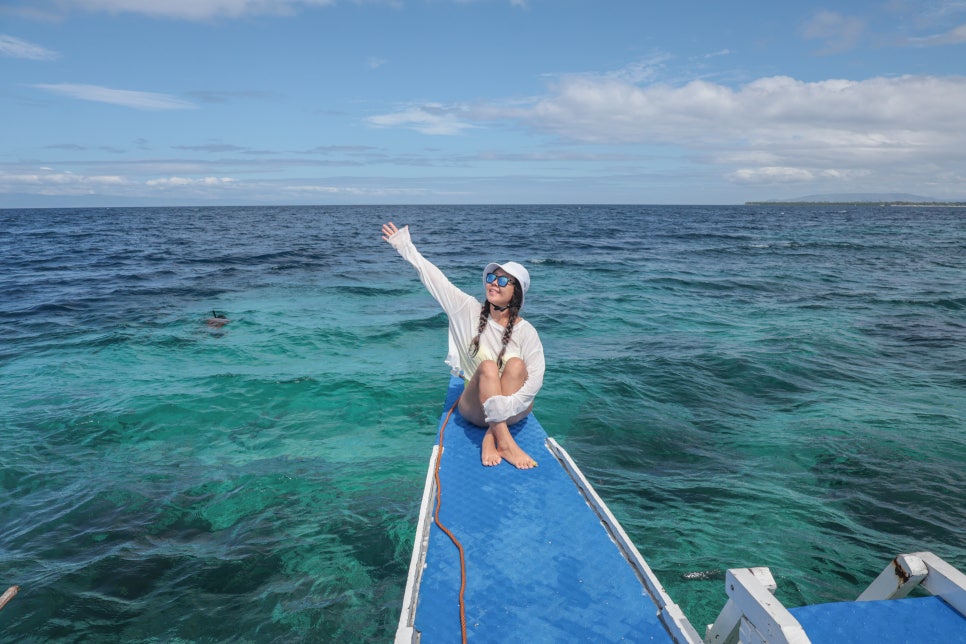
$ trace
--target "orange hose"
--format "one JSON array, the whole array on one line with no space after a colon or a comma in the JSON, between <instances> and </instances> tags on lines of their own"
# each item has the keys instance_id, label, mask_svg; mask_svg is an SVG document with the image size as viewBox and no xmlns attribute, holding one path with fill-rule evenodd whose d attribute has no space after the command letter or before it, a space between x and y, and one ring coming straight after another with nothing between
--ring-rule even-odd
<instances>
[{"instance_id":1,"label":"orange hose","mask_svg":"<svg viewBox=\"0 0 966 644\"><path fill-rule=\"evenodd\" d=\"M436 505L434 515L435 524L447 535L457 548L459 552L461 581L459 595L459 607L462 643L467 644L467 631L465 611L465 602L464 598L466 583L465 555L462 545L449 529L442 525L439 519L439 512L441 504L441 485L439 475L439 471L442 452L444 432L452 414L459 402L458 397L441 426L439 439L440 453L435 465L434 478L436 489Z\"/></svg>"}]
</instances>

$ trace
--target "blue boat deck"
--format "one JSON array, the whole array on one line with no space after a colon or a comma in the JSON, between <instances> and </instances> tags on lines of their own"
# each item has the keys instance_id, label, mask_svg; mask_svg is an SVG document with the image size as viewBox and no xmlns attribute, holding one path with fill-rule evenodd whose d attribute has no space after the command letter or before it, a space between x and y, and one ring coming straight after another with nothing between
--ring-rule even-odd
<instances>
[{"instance_id":1,"label":"blue boat deck","mask_svg":"<svg viewBox=\"0 0 966 644\"><path fill-rule=\"evenodd\" d=\"M433 450L422 501L413 555L395 642L453 642L461 640L460 597L462 574L458 547L432 521L438 490L440 523L453 533L464 549L466 639L483 642L631 641L635 642L808 644L822 642L853 644L915 643L966 643L966 575L930 552L898 555L857 600L786 609L774 596L775 582L768 568L728 569L725 581L727 603L702 638L674 604L626 534L565 451L548 436L532 414L510 429L519 445L541 464L536 469L521 471L508 464L485 468L479 459L484 431L468 423L455 410ZM451 378L440 427L464 388L461 379ZM907 596L918 588L931 594L927 597ZM439 487L433 475L438 463Z\"/></svg>"},{"instance_id":2,"label":"blue boat deck","mask_svg":"<svg viewBox=\"0 0 966 644\"><path fill-rule=\"evenodd\" d=\"M539 467L524 471L505 463L491 468L481 465L480 452L484 431L468 423L455 410L444 433L439 471L441 495L439 521L453 533L465 549L465 609L468 639L479 641L629 641L646 642L701 641L660 586L636 550L623 533L609 512L603 517L585 495L591 488L577 471L575 479L568 468L569 457L546 434L533 415L510 428L520 446L539 462ZM416 549L410 573L410 582L397 641L451 642L460 640L459 596L461 573L458 549L427 515L425 496ZM462 381L454 377L449 386L445 409L450 409L462 391ZM674 631L690 629L685 638Z\"/></svg>"},{"instance_id":3,"label":"blue boat deck","mask_svg":"<svg viewBox=\"0 0 966 644\"><path fill-rule=\"evenodd\" d=\"M725 587L729 599L713 625L708 627L704 640L710 644L749 643L800 644L832 642L842 644L966 644L966 575L929 551L898 555L856 600L786 608L772 594L776 588L775 580L767 568L729 569L726 574ZM931 594L927 596L909 596L918 589Z\"/></svg>"},{"instance_id":4,"label":"blue boat deck","mask_svg":"<svg viewBox=\"0 0 966 644\"><path fill-rule=\"evenodd\" d=\"M812 642L834 642L838 644L868 644L909 643L966 644L966 619L940 597L927 596L911 598L810 605L788 609Z\"/></svg>"}]
</instances>

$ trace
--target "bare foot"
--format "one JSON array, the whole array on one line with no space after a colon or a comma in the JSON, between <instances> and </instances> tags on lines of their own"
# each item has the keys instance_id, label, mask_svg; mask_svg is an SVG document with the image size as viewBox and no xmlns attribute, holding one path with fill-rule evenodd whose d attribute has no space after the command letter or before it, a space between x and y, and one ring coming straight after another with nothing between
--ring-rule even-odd
<instances>
[{"instance_id":1,"label":"bare foot","mask_svg":"<svg viewBox=\"0 0 966 644\"><path fill-rule=\"evenodd\" d=\"M496 442L491 429L488 429L482 441L482 462L484 466L494 466L499 464L502 460L496 446Z\"/></svg>"},{"instance_id":2,"label":"bare foot","mask_svg":"<svg viewBox=\"0 0 966 644\"><path fill-rule=\"evenodd\" d=\"M518 446L510 434L506 431L506 435L496 442L496 452L503 458L519 469L531 469L537 466L537 462Z\"/></svg>"}]
</instances>

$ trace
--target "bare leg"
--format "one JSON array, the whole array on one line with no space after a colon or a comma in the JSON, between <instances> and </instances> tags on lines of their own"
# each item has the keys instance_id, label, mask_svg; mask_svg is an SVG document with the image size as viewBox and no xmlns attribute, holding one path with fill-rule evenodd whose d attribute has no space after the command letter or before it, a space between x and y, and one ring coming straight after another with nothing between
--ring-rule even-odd
<instances>
[{"instance_id":1,"label":"bare leg","mask_svg":"<svg viewBox=\"0 0 966 644\"><path fill-rule=\"evenodd\" d=\"M525 417L529 410L515 417L496 423L486 423L482 407L484 401L495 395L509 395L519 390L527 376L525 365L519 358L511 358L507 363L501 377L495 361L483 361L473 378L467 385L464 394L465 403L461 398L460 407L461 414L476 425L487 426L487 432L483 439L481 459L483 464L487 466L497 465L505 459L519 469L529 469L538 465L529 455L518 446L509 431L508 425Z\"/></svg>"}]
</instances>

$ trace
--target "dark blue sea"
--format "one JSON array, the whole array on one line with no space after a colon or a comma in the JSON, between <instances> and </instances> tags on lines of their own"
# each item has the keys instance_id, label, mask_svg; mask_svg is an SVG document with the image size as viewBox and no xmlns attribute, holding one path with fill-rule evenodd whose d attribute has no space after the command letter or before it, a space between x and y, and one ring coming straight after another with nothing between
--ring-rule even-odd
<instances>
[{"instance_id":1,"label":"dark blue sea","mask_svg":"<svg viewBox=\"0 0 966 644\"><path fill-rule=\"evenodd\" d=\"M0 210L0 591L17 584L22 590L0 613L0 641L35 642L389 642L397 624L425 473L448 380L445 320L410 268L379 236L383 220L410 225L416 246L465 290L482 294L479 272L488 261L520 260L533 276L524 314L541 333L549 368L535 411L541 423L574 457L688 618L702 633L726 601L723 574L728 567L770 566L786 606L854 598L898 553L930 550L966 571L966 209L916 206L711 206L301 207ZM231 320L221 328L205 324L214 310Z\"/></svg>"}]
</instances>

